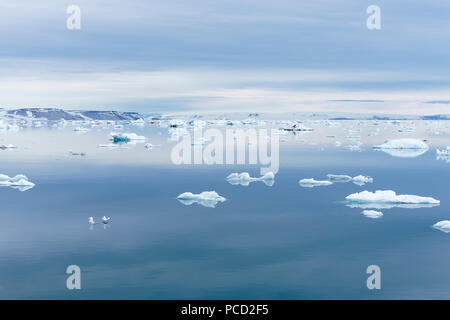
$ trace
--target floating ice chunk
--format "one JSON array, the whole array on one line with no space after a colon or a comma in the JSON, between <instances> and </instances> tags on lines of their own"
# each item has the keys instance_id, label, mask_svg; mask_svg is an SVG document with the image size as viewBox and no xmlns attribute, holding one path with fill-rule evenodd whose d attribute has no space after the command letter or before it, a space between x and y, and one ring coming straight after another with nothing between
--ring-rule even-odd
<instances>
[{"instance_id":1,"label":"floating ice chunk","mask_svg":"<svg viewBox=\"0 0 450 320\"><path fill-rule=\"evenodd\" d=\"M0 174L0 186L9 186L17 189L20 191L25 191L35 186L35 184L29 181L27 177L24 175L20 174L13 177L12 178L6 175L2 174Z\"/></svg>"},{"instance_id":2,"label":"floating ice chunk","mask_svg":"<svg viewBox=\"0 0 450 320\"><path fill-rule=\"evenodd\" d=\"M382 151L389 154L394 157L412 158L417 157L423 154L428 151L429 147L426 143L420 140L416 139L396 139L392 140L388 140L381 145L377 145L373 146L373 149Z\"/></svg>"},{"instance_id":3,"label":"floating ice chunk","mask_svg":"<svg viewBox=\"0 0 450 320\"><path fill-rule=\"evenodd\" d=\"M112 139L115 143L120 142L128 142L132 140L143 140L147 139L143 136L139 136L134 133L119 133L111 132L110 134L112 138Z\"/></svg>"},{"instance_id":4,"label":"floating ice chunk","mask_svg":"<svg viewBox=\"0 0 450 320\"><path fill-rule=\"evenodd\" d=\"M387 140L386 142L381 145L376 145L372 148L379 149L429 149L428 145L424 142L420 140L416 139L396 139L392 140Z\"/></svg>"},{"instance_id":5,"label":"floating ice chunk","mask_svg":"<svg viewBox=\"0 0 450 320\"><path fill-rule=\"evenodd\" d=\"M84 156L87 155L83 152L77 152L69 151L69 154L73 156Z\"/></svg>"},{"instance_id":6,"label":"floating ice chunk","mask_svg":"<svg viewBox=\"0 0 450 320\"><path fill-rule=\"evenodd\" d=\"M116 144L110 143L112 144L99 144L98 147L103 148L109 148L112 149L121 147L117 144Z\"/></svg>"},{"instance_id":7,"label":"floating ice chunk","mask_svg":"<svg viewBox=\"0 0 450 320\"><path fill-rule=\"evenodd\" d=\"M178 200L185 205L190 205L194 203L197 203L203 206L208 207L214 208L217 203L219 202L223 202L227 199L219 195L214 191L206 191L199 194L194 194L190 192L186 192L181 194L177 197Z\"/></svg>"},{"instance_id":8,"label":"floating ice chunk","mask_svg":"<svg viewBox=\"0 0 450 320\"><path fill-rule=\"evenodd\" d=\"M292 132L305 131L314 131L314 129L306 127L302 126L304 125L296 124L295 124L290 127L288 127L280 128L280 130L288 131Z\"/></svg>"},{"instance_id":9,"label":"floating ice chunk","mask_svg":"<svg viewBox=\"0 0 450 320\"><path fill-rule=\"evenodd\" d=\"M17 146L10 144L5 144L7 145L2 145L1 144L0 149L4 150L9 149L13 149L17 148Z\"/></svg>"},{"instance_id":10,"label":"floating ice chunk","mask_svg":"<svg viewBox=\"0 0 450 320\"><path fill-rule=\"evenodd\" d=\"M440 201L430 197L424 197L413 195L397 195L393 190L378 190L375 192L363 191L358 193L354 193L346 197L347 205L351 207L372 208L389 208L398 207L411 208L428 207L440 204Z\"/></svg>"},{"instance_id":11,"label":"floating ice chunk","mask_svg":"<svg viewBox=\"0 0 450 320\"><path fill-rule=\"evenodd\" d=\"M158 148L161 146L159 145L153 145L150 143L148 143L144 145L145 148L150 149Z\"/></svg>"},{"instance_id":12,"label":"floating ice chunk","mask_svg":"<svg viewBox=\"0 0 450 320\"><path fill-rule=\"evenodd\" d=\"M299 184L303 187L308 187L310 188L320 186L328 186L333 184L333 182L326 180L321 181L319 180L315 180L314 178L311 178L307 179L303 179L299 181Z\"/></svg>"},{"instance_id":13,"label":"floating ice chunk","mask_svg":"<svg viewBox=\"0 0 450 320\"><path fill-rule=\"evenodd\" d=\"M439 155L450 156L450 146L447 146L446 149L441 149L443 150L438 149L436 150L436 154Z\"/></svg>"},{"instance_id":14,"label":"floating ice chunk","mask_svg":"<svg viewBox=\"0 0 450 320\"><path fill-rule=\"evenodd\" d=\"M237 185L247 186L252 182L257 181L261 181L265 183L266 185L271 186L274 184L275 174L274 176L273 172L269 172L258 178L254 178L250 176L248 172L245 172L241 173L233 173L227 176L226 179L230 184Z\"/></svg>"},{"instance_id":15,"label":"floating ice chunk","mask_svg":"<svg viewBox=\"0 0 450 320\"><path fill-rule=\"evenodd\" d=\"M359 175L352 178L352 182L357 185L361 186L367 183L373 183L373 178L367 176Z\"/></svg>"},{"instance_id":16,"label":"floating ice chunk","mask_svg":"<svg viewBox=\"0 0 450 320\"><path fill-rule=\"evenodd\" d=\"M352 180L353 179L352 177L347 175L343 175L327 174L329 181L336 182L348 182Z\"/></svg>"},{"instance_id":17,"label":"floating ice chunk","mask_svg":"<svg viewBox=\"0 0 450 320\"><path fill-rule=\"evenodd\" d=\"M438 148L436 151L437 156L436 159L439 160L443 160L447 163L450 163L450 146L447 146L446 149L439 150Z\"/></svg>"},{"instance_id":18,"label":"floating ice chunk","mask_svg":"<svg viewBox=\"0 0 450 320\"><path fill-rule=\"evenodd\" d=\"M379 211L371 210L365 210L361 213L365 216L369 218L375 219L380 218L383 216L383 213Z\"/></svg>"},{"instance_id":19,"label":"floating ice chunk","mask_svg":"<svg viewBox=\"0 0 450 320\"><path fill-rule=\"evenodd\" d=\"M108 224L110 220L110 217L104 216L102 218L102 223L104 224Z\"/></svg>"},{"instance_id":20,"label":"floating ice chunk","mask_svg":"<svg viewBox=\"0 0 450 320\"><path fill-rule=\"evenodd\" d=\"M448 220L443 220L438 222L433 225L434 228L446 233L450 233L450 221Z\"/></svg>"},{"instance_id":21,"label":"floating ice chunk","mask_svg":"<svg viewBox=\"0 0 450 320\"><path fill-rule=\"evenodd\" d=\"M78 127L74 128L74 131L76 132L80 132L82 133L87 132L90 130L87 128L81 127Z\"/></svg>"},{"instance_id":22,"label":"floating ice chunk","mask_svg":"<svg viewBox=\"0 0 450 320\"><path fill-rule=\"evenodd\" d=\"M97 223L95 222L93 217L92 216L88 218L88 223L91 225L93 225Z\"/></svg>"},{"instance_id":23,"label":"floating ice chunk","mask_svg":"<svg viewBox=\"0 0 450 320\"><path fill-rule=\"evenodd\" d=\"M371 183L373 182L373 178L366 176L360 175L353 177L346 175L345 175L328 174L327 176L329 181L334 182L339 182L343 183L351 181L355 184L361 186L367 183Z\"/></svg>"}]
</instances>

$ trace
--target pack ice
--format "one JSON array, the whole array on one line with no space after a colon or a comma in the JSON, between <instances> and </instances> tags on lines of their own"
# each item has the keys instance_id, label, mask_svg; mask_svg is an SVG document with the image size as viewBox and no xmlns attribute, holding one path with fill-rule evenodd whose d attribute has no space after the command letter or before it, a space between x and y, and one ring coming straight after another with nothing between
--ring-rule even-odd
<instances>
[{"instance_id":1,"label":"pack ice","mask_svg":"<svg viewBox=\"0 0 450 320\"><path fill-rule=\"evenodd\" d=\"M448 220L443 220L438 222L433 225L434 228L446 233L450 233L450 221Z\"/></svg>"},{"instance_id":2,"label":"pack ice","mask_svg":"<svg viewBox=\"0 0 450 320\"><path fill-rule=\"evenodd\" d=\"M430 197L425 197L413 195L397 195L395 191L389 190L378 190L374 192L364 191L358 193L354 193L347 196L346 199L350 207L375 208L390 208L398 206L398 207L415 208L419 207L428 206L439 205L440 201Z\"/></svg>"},{"instance_id":3,"label":"pack ice","mask_svg":"<svg viewBox=\"0 0 450 320\"><path fill-rule=\"evenodd\" d=\"M35 184L29 181L27 177L25 175L19 174L13 177L12 178L7 175L3 174L0 174L0 186L11 186L11 187L19 189L21 191L25 191L35 186Z\"/></svg>"},{"instance_id":4,"label":"pack ice","mask_svg":"<svg viewBox=\"0 0 450 320\"><path fill-rule=\"evenodd\" d=\"M190 205L194 203L197 203L203 206L208 207L214 208L217 203L226 201L227 200L223 197L219 195L214 191L205 191L199 194L194 194L190 192L186 192L181 194L177 197L178 200L185 205Z\"/></svg>"},{"instance_id":5,"label":"pack ice","mask_svg":"<svg viewBox=\"0 0 450 320\"><path fill-rule=\"evenodd\" d=\"M273 172L269 172L258 178L254 178L250 176L248 172L243 172L241 173L232 173L226 177L226 179L230 184L234 185L238 185L247 186L252 182L257 181L261 181L267 185L271 187L274 183L275 176Z\"/></svg>"},{"instance_id":6,"label":"pack ice","mask_svg":"<svg viewBox=\"0 0 450 320\"><path fill-rule=\"evenodd\" d=\"M420 140L416 139L395 139L391 140L387 140L382 144L373 146L373 149L382 151L391 155L395 157L412 158L417 157L423 154L428 151L429 147L426 143Z\"/></svg>"}]
</instances>

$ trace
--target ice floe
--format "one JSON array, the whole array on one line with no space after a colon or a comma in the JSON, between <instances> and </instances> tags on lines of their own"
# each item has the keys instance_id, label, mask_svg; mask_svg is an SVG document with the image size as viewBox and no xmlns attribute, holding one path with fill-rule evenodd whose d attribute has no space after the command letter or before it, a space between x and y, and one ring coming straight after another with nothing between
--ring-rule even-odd
<instances>
[{"instance_id":1,"label":"ice floe","mask_svg":"<svg viewBox=\"0 0 450 320\"><path fill-rule=\"evenodd\" d=\"M102 218L102 223L104 224L108 224L110 220L110 217L104 216Z\"/></svg>"},{"instance_id":2,"label":"ice floe","mask_svg":"<svg viewBox=\"0 0 450 320\"><path fill-rule=\"evenodd\" d=\"M88 218L88 223L91 225L95 225L96 223L94 220L94 218L92 216Z\"/></svg>"},{"instance_id":3,"label":"ice floe","mask_svg":"<svg viewBox=\"0 0 450 320\"><path fill-rule=\"evenodd\" d=\"M367 183L373 183L373 178L366 176L360 175L353 177L346 175L327 174L328 180L332 182L337 182L344 183L352 181L355 184L361 186Z\"/></svg>"},{"instance_id":4,"label":"ice floe","mask_svg":"<svg viewBox=\"0 0 450 320\"><path fill-rule=\"evenodd\" d=\"M352 182L357 185L361 186L367 183L373 183L373 178L367 176L359 175L352 178Z\"/></svg>"},{"instance_id":5,"label":"ice floe","mask_svg":"<svg viewBox=\"0 0 450 320\"><path fill-rule=\"evenodd\" d=\"M158 148L161 146L159 145L154 145L150 143L148 143L143 146L147 149L153 149Z\"/></svg>"},{"instance_id":6,"label":"ice floe","mask_svg":"<svg viewBox=\"0 0 450 320\"><path fill-rule=\"evenodd\" d=\"M4 144L0 146L0 149L4 150L9 149L15 149L18 147L12 144Z\"/></svg>"},{"instance_id":7,"label":"ice floe","mask_svg":"<svg viewBox=\"0 0 450 320\"><path fill-rule=\"evenodd\" d=\"M308 187L310 188L320 186L328 186L333 184L334 183L328 180L315 180L314 178L310 178L308 179L303 179L299 181L300 186L304 187Z\"/></svg>"},{"instance_id":8,"label":"ice floe","mask_svg":"<svg viewBox=\"0 0 450 320\"><path fill-rule=\"evenodd\" d=\"M366 217L374 219L381 218L383 215L383 213L379 211L371 210L365 210L361 213Z\"/></svg>"},{"instance_id":9,"label":"ice floe","mask_svg":"<svg viewBox=\"0 0 450 320\"><path fill-rule=\"evenodd\" d=\"M147 139L143 136L140 136L134 133L121 133L111 132L110 134L112 138L113 142L117 143L120 142L128 142L134 140L143 140Z\"/></svg>"},{"instance_id":10,"label":"ice floe","mask_svg":"<svg viewBox=\"0 0 450 320\"><path fill-rule=\"evenodd\" d=\"M358 207L366 209L375 208L390 208L397 207L410 208L429 207L439 205L440 201L430 197L425 197L413 195L397 195L393 190L379 190L372 192L366 190L358 193L351 194L346 197L347 205L351 207Z\"/></svg>"},{"instance_id":11,"label":"ice floe","mask_svg":"<svg viewBox=\"0 0 450 320\"><path fill-rule=\"evenodd\" d=\"M446 233L450 233L450 220L443 220L438 222L433 225L434 228Z\"/></svg>"},{"instance_id":12,"label":"ice floe","mask_svg":"<svg viewBox=\"0 0 450 320\"><path fill-rule=\"evenodd\" d=\"M423 154L428 151L429 147L426 143L420 140L416 139L395 139L391 140L387 140L382 144L373 146L373 149L382 151L389 154L394 157L412 158L417 157Z\"/></svg>"},{"instance_id":13,"label":"ice floe","mask_svg":"<svg viewBox=\"0 0 450 320\"><path fill-rule=\"evenodd\" d=\"M243 172L241 173L232 173L226 177L226 179L230 184L234 185L238 185L247 186L252 182L257 181L261 181L267 185L271 187L274 183L275 176L273 172L269 172L258 178L254 178L250 176L248 172Z\"/></svg>"},{"instance_id":14,"label":"ice floe","mask_svg":"<svg viewBox=\"0 0 450 320\"><path fill-rule=\"evenodd\" d=\"M4 174L0 174L0 186L9 186L17 189L21 191L25 191L34 187L35 185L34 183L30 182L26 176L21 174L19 174L13 177L12 178Z\"/></svg>"},{"instance_id":15,"label":"ice floe","mask_svg":"<svg viewBox=\"0 0 450 320\"><path fill-rule=\"evenodd\" d=\"M214 208L217 203L219 202L223 202L227 199L217 194L217 192L213 191L205 191L199 194L194 194L190 192L186 192L181 194L177 197L178 200L185 205L190 205L194 203L197 203L203 206L208 207Z\"/></svg>"},{"instance_id":16,"label":"ice floe","mask_svg":"<svg viewBox=\"0 0 450 320\"><path fill-rule=\"evenodd\" d=\"M441 149L443 150L437 149L436 151L436 155L437 155L436 159L439 160L443 160L448 163L450 163L450 146L447 146L446 149Z\"/></svg>"}]
</instances>

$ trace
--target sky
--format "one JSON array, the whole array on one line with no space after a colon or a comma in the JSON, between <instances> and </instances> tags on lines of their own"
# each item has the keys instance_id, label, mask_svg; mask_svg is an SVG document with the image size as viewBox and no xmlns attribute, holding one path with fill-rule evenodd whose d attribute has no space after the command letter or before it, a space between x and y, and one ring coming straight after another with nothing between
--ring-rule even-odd
<instances>
[{"instance_id":1,"label":"sky","mask_svg":"<svg viewBox=\"0 0 450 320\"><path fill-rule=\"evenodd\" d=\"M340 111L364 113L450 114L450 1L435 1L399 0L394 1L328 0L303 1L297 0L157 0L94 0L43 0L37 1L1 0L0 8L0 108L36 107L153 112L233 112L238 111L261 112L323 112ZM381 9L381 30L368 30L366 8L375 4ZM70 15L66 11L70 5L78 5L81 11L81 30L69 30L65 24Z\"/></svg>"}]
</instances>

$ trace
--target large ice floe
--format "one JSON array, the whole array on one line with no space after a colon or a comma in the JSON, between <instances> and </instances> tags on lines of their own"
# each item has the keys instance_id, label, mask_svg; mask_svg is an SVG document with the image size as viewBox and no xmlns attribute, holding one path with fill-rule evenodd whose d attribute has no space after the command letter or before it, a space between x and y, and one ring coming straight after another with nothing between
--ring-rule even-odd
<instances>
[{"instance_id":1,"label":"large ice floe","mask_svg":"<svg viewBox=\"0 0 450 320\"><path fill-rule=\"evenodd\" d=\"M336 182L343 183L350 182L350 181L357 185L361 186L367 183L373 183L373 179L372 177L360 175L353 177L346 175L327 174L328 180L332 182Z\"/></svg>"},{"instance_id":2,"label":"large ice floe","mask_svg":"<svg viewBox=\"0 0 450 320\"><path fill-rule=\"evenodd\" d=\"M423 154L428 151L429 147L426 143L420 140L416 139L394 139L392 140L387 140L382 144L373 146L373 149L382 151L394 157L412 158L417 157Z\"/></svg>"},{"instance_id":3,"label":"large ice floe","mask_svg":"<svg viewBox=\"0 0 450 320\"><path fill-rule=\"evenodd\" d=\"M214 208L218 202L223 202L227 199L223 197L218 194L214 191L205 191L199 194L194 194L190 192L186 192L181 194L177 197L178 200L185 205L190 205L194 203L197 203L203 206L208 207Z\"/></svg>"},{"instance_id":4,"label":"large ice floe","mask_svg":"<svg viewBox=\"0 0 450 320\"><path fill-rule=\"evenodd\" d=\"M124 142L137 141L135 140L142 141L146 139L144 136L142 136L137 135L134 133L121 133L111 132L110 134L113 141L113 142L117 143Z\"/></svg>"},{"instance_id":5,"label":"large ice floe","mask_svg":"<svg viewBox=\"0 0 450 320\"><path fill-rule=\"evenodd\" d=\"M309 178L307 179L301 179L299 182L300 186L305 187L311 188L319 186L328 186L333 184L333 182L326 180L316 180L313 178Z\"/></svg>"},{"instance_id":6,"label":"large ice floe","mask_svg":"<svg viewBox=\"0 0 450 320\"><path fill-rule=\"evenodd\" d=\"M446 233L450 233L450 220L443 220L438 222L433 225L434 228Z\"/></svg>"},{"instance_id":7,"label":"large ice floe","mask_svg":"<svg viewBox=\"0 0 450 320\"><path fill-rule=\"evenodd\" d=\"M383 213L379 211L371 210L363 210L362 213L365 217L375 219L381 218L383 215Z\"/></svg>"},{"instance_id":8,"label":"large ice floe","mask_svg":"<svg viewBox=\"0 0 450 320\"><path fill-rule=\"evenodd\" d=\"M0 174L0 186L8 186L19 190L20 191L25 191L34 187L35 185L34 183L30 182L26 176L21 174L19 174L13 177L9 177L9 176L4 174Z\"/></svg>"},{"instance_id":9,"label":"large ice floe","mask_svg":"<svg viewBox=\"0 0 450 320\"><path fill-rule=\"evenodd\" d=\"M374 192L366 191L351 194L346 197L347 206L368 209L372 208L377 209L398 207L409 208L430 207L435 206L440 204L440 201L430 197L425 197L413 195L397 195L393 190L378 190Z\"/></svg>"},{"instance_id":10,"label":"large ice floe","mask_svg":"<svg viewBox=\"0 0 450 320\"><path fill-rule=\"evenodd\" d=\"M240 173L232 173L226 177L226 179L230 184L234 185L238 185L247 186L252 182L257 181L261 181L268 186L273 186L273 185L275 181L275 176L273 172L269 172L258 178L254 178L250 176L248 172L244 172Z\"/></svg>"}]
</instances>

